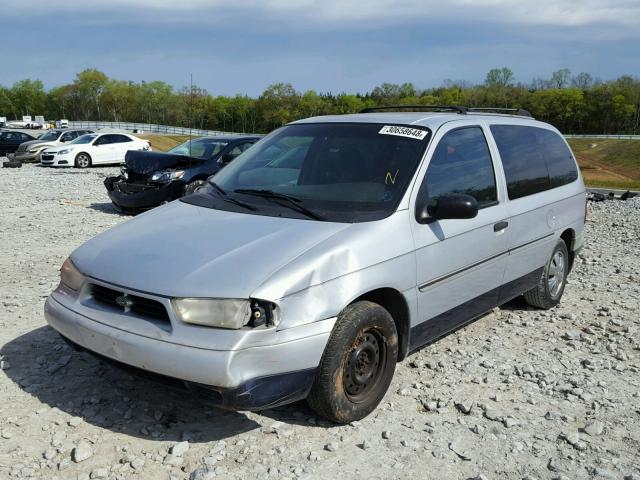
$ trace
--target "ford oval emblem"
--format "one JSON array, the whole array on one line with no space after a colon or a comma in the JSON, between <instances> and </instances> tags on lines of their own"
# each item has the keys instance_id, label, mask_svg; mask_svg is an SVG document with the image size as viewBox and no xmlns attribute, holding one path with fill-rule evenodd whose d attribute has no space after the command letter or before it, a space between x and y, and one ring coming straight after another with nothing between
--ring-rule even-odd
<instances>
[{"instance_id":1,"label":"ford oval emblem","mask_svg":"<svg viewBox=\"0 0 640 480\"><path fill-rule=\"evenodd\" d=\"M133 305L133 301L125 295L121 295L123 296L118 296L116 299L116 303L120 306L124 308L129 308Z\"/></svg>"}]
</instances>

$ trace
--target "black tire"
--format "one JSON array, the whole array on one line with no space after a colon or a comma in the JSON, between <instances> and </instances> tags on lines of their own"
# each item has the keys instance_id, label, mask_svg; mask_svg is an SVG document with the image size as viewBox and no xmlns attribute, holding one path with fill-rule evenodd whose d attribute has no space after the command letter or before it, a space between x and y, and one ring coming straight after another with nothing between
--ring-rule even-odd
<instances>
[{"instance_id":1,"label":"black tire","mask_svg":"<svg viewBox=\"0 0 640 480\"><path fill-rule=\"evenodd\" d=\"M524 297L527 303L532 306L544 309L549 309L557 305L560 301L564 291L569 271L569 256L566 244L561 238L556 245L549 259L544 268L538 283L534 288L529 291L524 293ZM558 259L561 259L562 265L559 265ZM555 277L556 283L552 282Z\"/></svg>"},{"instance_id":2,"label":"black tire","mask_svg":"<svg viewBox=\"0 0 640 480\"><path fill-rule=\"evenodd\" d=\"M387 310L377 304L367 301L359 301L345 308L338 318L324 351L314 383L307 399L308 405L320 415L336 423L348 423L365 417L376 408L384 396L392 380L398 355L398 338L395 323Z\"/></svg>"},{"instance_id":3,"label":"black tire","mask_svg":"<svg viewBox=\"0 0 640 480\"><path fill-rule=\"evenodd\" d=\"M18 160L8 160L3 162L3 168L21 168L22 166L22 162Z\"/></svg>"},{"instance_id":4,"label":"black tire","mask_svg":"<svg viewBox=\"0 0 640 480\"><path fill-rule=\"evenodd\" d=\"M85 153L86 152L81 152L76 155L74 164L76 168L88 168L92 166L92 160L89 154Z\"/></svg>"},{"instance_id":5,"label":"black tire","mask_svg":"<svg viewBox=\"0 0 640 480\"><path fill-rule=\"evenodd\" d=\"M205 185L206 182L203 180L194 180L185 186L184 195L189 195L195 193L196 190L201 187Z\"/></svg>"}]
</instances>

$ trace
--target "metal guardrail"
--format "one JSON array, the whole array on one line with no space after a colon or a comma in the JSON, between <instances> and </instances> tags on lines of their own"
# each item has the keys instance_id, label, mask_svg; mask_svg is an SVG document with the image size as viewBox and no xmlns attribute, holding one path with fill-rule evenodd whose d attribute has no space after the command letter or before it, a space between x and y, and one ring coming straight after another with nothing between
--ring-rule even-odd
<instances>
[{"instance_id":1,"label":"metal guardrail","mask_svg":"<svg viewBox=\"0 0 640 480\"><path fill-rule=\"evenodd\" d=\"M181 127L152 124L125 122L84 121L69 121L69 128L109 129L131 131L138 130L147 133L156 133L174 135L211 136L244 135L244 133L234 132L216 131L197 129L192 129Z\"/></svg>"},{"instance_id":2,"label":"metal guardrail","mask_svg":"<svg viewBox=\"0 0 640 480\"><path fill-rule=\"evenodd\" d=\"M609 139L632 140L640 140L640 135L627 135L605 134L583 134L577 135L569 134L565 134L564 137L567 138L572 138L595 139Z\"/></svg>"}]
</instances>

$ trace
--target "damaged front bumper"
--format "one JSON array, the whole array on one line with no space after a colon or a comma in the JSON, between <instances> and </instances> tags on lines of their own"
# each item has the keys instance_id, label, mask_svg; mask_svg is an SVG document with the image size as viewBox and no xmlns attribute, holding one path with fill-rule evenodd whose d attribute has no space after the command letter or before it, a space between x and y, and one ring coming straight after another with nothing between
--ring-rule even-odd
<instances>
[{"instance_id":1,"label":"damaged front bumper","mask_svg":"<svg viewBox=\"0 0 640 480\"><path fill-rule=\"evenodd\" d=\"M33 152L25 151L18 151L13 155L13 159L18 160L24 163L35 163L39 162L40 151Z\"/></svg>"},{"instance_id":2,"label":"damaged front bumper","mask_svg":"<svg viewBox=\"0 0 640 480\"><path fill-rule=\"evenodd\" d=\"M55 292L45 302L45 317L47 322L67 341L79 349L84 350L130 371L159 379L167 383L184 385L212 405L237 410L259 410L297 401L306 397L315 378L315 373L334 323L335 318L280 331L245 332L214 329L201 329L203 335L214 335L211 348L188 345L122 330L114 317L114 326L95 320L65 305L70 299ZM214 340L226 335L249 335L250 341L221 348Z\"/></svg>"},{"instance_id":3,"label":"damaged front bumper","mask_svg":"<svg viewBox=\"0 0 640 480\"><path fill-rule=\"evenodd\" d=\"M158 206L165 202L171 201L181 197L184 191L184 184L179 181L175 181L165 184L136 183L127 181L122 175L115 177L107 177L104 182L105 187L112 202L119 210L128 213L138 213Z\"/></svg>"}]
</instances>

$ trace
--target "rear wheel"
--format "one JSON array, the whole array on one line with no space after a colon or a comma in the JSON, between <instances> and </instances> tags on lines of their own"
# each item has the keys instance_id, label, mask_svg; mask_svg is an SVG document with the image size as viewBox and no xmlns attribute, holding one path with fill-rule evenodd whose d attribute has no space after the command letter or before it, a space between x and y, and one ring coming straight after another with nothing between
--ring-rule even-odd
<instances>
[{"instance_id":1,"label":"rear wheel","mask_svg":"<svg viewBox=\"0 0 640 480\"><path fill-rule=\"evenodd\" d=\"M374 410L385 395L394 374L398 351L398 340L396 328L393 319L387 310L373 302L361 301L349 306L340 314L329 339L321 360L317 375L307 400L309 404L319 415L338 423L348 423L363 418Z\"/></svg>"},{"instance_id":2,"label":"rear wheel","mask_svg":"<svg viewBox=\"0 0 640 480\"><path fill-rule=\"evenodd\" d=\"M184 193L185 196L194 193L201 187L205 185L205 181L201 180L195 180L186 185Z\"/></svg>"},{"instance_id":3,"label":"rear wheel","mask_svg":"<svg viewBox=\"0 0 640 480\"><path fill-rule=\"evenodd\" d=\"M554 307L559 303L564 291L566 284L569 266L569 258L567 246L563 240L559 240L554 249L542 273L537 286L524 294L524 298L528 304L539 308L548 309Z\"/></svg>"},{"instance_id":4,"label":"rear wheel","mask_svg":"<svg viewBox=\"0 0 640 480\"><path fill-rule=\"evenodd\" d=\"M90 167L92 163L91 158L87 153L82 152L77 155L75 159L75 166L78 168L86 168Z\"/></svg>"}]
</instances>

